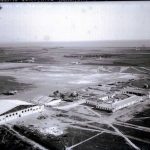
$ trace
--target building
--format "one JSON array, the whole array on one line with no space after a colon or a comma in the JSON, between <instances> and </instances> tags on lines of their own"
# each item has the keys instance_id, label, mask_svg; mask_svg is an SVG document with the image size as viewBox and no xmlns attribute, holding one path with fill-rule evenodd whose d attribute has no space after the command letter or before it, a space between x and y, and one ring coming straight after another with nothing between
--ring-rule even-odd
<instances>
[{"instance_id":1,"label":"building","mask_svg":"<svg viewBox=\"0 0 150 150\"><path fill-rule=\"evenodd\" d=\"M107 101L104 102L95 100L91 101L93 100L86 100L86 104L93 106L98 109L107 111L112 112L114 112L121 109L132 105L141 101L145 100L147 97L148 96L139 96L133 95L130 97L126 98L122 100L116 100L114 99Z\"/></svg>"},{"instance_id":2,"label":"building","mask_svg":"<svg viewBox=\"0 0 150 150\"><path fill-rule=\"evenodd\" d=\"M36 113L40 112L44 110L44 105L42 105L40 106L29 103L23 101L15 100L1 100L0 102L0 106L3 106L0 108L2 108L0 112L0 124L4 124L15 119L30 115ZM4 105L1 105L2 104Z\"/></svg>"},{"instance_id":3,"label":"building","mask_svg":"<svg viewBox=\"0 0 150 150\"><path fill-rule=\"evenodd\" d=\"M94 106L98 105L98 101L94 100L90 100L86 99L85 102L87 104Z\"/></svg>"},{"instance_id":4,"label":"building","mask_svg":"<svg viewBox=\"0 0 150 150\"><path fill-rule=\"evenodd\" d=\"M59 105L62 101L61 99L53 99L53 100L49 102L44 104L44 106L49 107L55 106Z\"/></svg>"},{"instance_id":5,"label":"building","mask_svg":"<svg viewBox=\"0 0 150 150\"><path fill-rule=\"evenodd\" d=\"M148 95L149 93L147 90L139 88L127 87L121 90L121 92L125 94L128 94L140 96Z\"/></svg>"},{"instance_id":6,"label":"building","mask_svg":"<svg viewBox=\"0 0 150 150\"><path fill-rule=\"evenodd\" d=\"M31 100L32 102L38 105L43 105L48 107L51 106L49 107L54 106L55 106L62 102L63 101L59 98L52 97L48 96L38 96Z\"/></svg>"},{"instance_id":7,"label":"building","mask_svg":"<svg viewBox=\"0 0 150 150\"><path fill-rule=\"evenodd\" d=\"M113 112L112 104L108 103L105 103L99 104L99 102L96 106L96 108L102 110L110 112Z\"/></svg>"},{"instance_id":8,"label":"building","mask_svg":"<svg viewBox=\"0 0 150 150\"><path fill-rule=\"evenodd\" d=\"M45 105L43 104L51 102L54 98L54 97L45 96L41 95L42 96L38 96L31 100L31 102L33 102L34 104L41 105Z\"/></svg>"},{"instance_id":9,"label":"building","mask_svg":"<svg viewBox=\"0 0 150 150\"><path fill-rule=\"evenodd\" d=\"M117 102L112 104L112 111L114 112L125 107L127 107L134 104L144 100L148 97L144 96L141 96L143 97L134 95L130 97L123 100L117 101Z\"/></svg>"},{"instance_id":10,"label":"building","mask_svg":"<svg viewBox=\"0 0 150 150\"><path fill-rule=\"evenodd\" d=\"M99 100L103 101L107 101L115 96L115 94L110 94L108 95L104 95L100 97L99 96Z\"/></svg>"},{"instance_id":11,"label":"building","mask_svg":"<svg viewBox=\"0 0 150 150\"><path fill-rule=\"evenodd\" d=\"M99 99L103 101L107 101L110 97L108 94L107 96L103 96L99 98Z\"/></svg>"}]
</instances>

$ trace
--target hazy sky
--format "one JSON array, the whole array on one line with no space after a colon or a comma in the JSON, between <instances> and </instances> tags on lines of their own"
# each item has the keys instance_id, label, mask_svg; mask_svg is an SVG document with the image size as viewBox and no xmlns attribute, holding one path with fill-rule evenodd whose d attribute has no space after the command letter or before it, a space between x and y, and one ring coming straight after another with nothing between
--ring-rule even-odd
<instances>
[{"instance_id":1,"label":"hazy sky","mask_svg":"<svg viewBox=\"0 0 150 150\"><path fill-rule=\"evenodd\" d=\"M0 11L0 42L21 42L34 41L32 42L41 41L77 41L110 40L129 40L150 39L150 2L96 2L91 2L87 3L39 3L29 4L25 3L19 4L16 3L12 4L11 3L1 4L2 8Z\"/></svg>"}]
</instances>

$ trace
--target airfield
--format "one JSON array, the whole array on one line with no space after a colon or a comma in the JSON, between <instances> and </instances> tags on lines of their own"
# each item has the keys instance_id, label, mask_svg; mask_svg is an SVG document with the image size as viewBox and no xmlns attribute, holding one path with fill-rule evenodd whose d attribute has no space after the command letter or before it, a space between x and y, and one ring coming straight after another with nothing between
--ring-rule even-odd
<instances>
[{"instance_id":1,"label":"airfield","mask_svg":"<svg viewBox=\"0 0 150 150\"><path fill-rule=\"evenodd\" d=\"M1 85L0 96L1 99L18 99L30 103L36 103L34 98L43 95L48 96L58 89L61 92L69 92L76 91L82 95L86 92L88 93L87 89L101 85L115 84L119 82L139 88L142 88L146 84L150 85L150 59L150 53L147 47L142 51L132 48L126 48L126 53L124 48L71 48L55 47L51 48L45 47L2 47L0 50L1 55L0 56L0 87ZM150 129L149 112L150 100L148 99L144 101L120 110L114 113L110 113L98 110L80 103L63 102L60 106L54 107L45 107L45 110L40 113L14 120L0 127L0 132L1 136L0 141L0 146L4 149L19 149L23 148L28 149L57 149L67 149L80 150L84 149L89 150L97 150L101 149L106 150L126 150L139 149L146 150L150 149ZM3 93L10 90L17 90L17 94L13 95L4 95ZM118 89L124 87L119 84L115 87ZM96 91L90 91L92 94Z\"/></svg>"}]
</instances>

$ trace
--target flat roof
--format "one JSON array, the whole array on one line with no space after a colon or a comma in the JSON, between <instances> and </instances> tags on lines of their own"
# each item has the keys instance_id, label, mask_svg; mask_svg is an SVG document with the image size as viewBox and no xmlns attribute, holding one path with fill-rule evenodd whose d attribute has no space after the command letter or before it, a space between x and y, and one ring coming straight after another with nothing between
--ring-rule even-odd
<instances>
[{"instance_id":1,"label":"flat roof","mask_svg":"<svg viewBox=\"0 0 150 150\"><path fill-rule=\"evenodd\" d=\"M17 106L14 108L5 112L2 114L0 114L0 116L4 115L18 111L29 108L34 106L36 105L21 105Z\"/></svg>"},{"instance_id":2,"label":"flat roof","mask_svg":"<svg viewBox=\"0 0 150 150\"><path fill-rule=\"evenodd\" d=\"M133 92L143 93L147 93L149 92L145 89L139 88L130 87L126 87L128 88L124 88L123 91L132 91L130 92L134 91Z\"/></svg>"},{"instance_id":3,"label":"flat roof","mask_svg":"<svg viewBox=\"0 0 150 150\"><path fill-rule=\"evenodd\" d=\"M133 96L130 97L123 100L118 101L115 103L113 103L113 107L117 107L117 106L126 104L138 99L141 98L141 97L133 95Z\"/></svg>"},{"instance_id":4,"label":"flat roof","mask_svg":"<svg viewBox=\"0 0 150 150\"><path fill-rule=\"evenodd\" d=\"M55 98L53 97L46 96L40 95L42 96L38 96L31 100L34 102L40 104L42 104L50 102Z\"/></svg>"},{"instance_id":5,"label":"flat roof","mask_svg":"<svg viewBox=\"0 0 150 150\"><path fill-rule=\"evenodd\" d=\"M32 105L34 104L30 103L24 101L13 99L0 99L0 115L18 106L22 105L26 106L24 105Z\"/></svg>"}]
</instances>

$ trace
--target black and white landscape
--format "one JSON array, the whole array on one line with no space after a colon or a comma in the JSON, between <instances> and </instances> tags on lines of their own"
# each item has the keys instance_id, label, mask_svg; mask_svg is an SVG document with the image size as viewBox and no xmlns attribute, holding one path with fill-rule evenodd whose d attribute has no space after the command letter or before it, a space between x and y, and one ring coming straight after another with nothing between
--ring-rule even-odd
<instances>
[{"instance_id":1,"label":"black and white landscape","mask_svg":"<svg viewBox=\"0 0 150 150\"><path fill-rule=\"evenodd\" d=\"M43 111L39 113L29 115L16 119L7 122L1 126L1 145L5 149L9 149L11 142L16 143L19 139L19 143L13 144L13 149L25 148L23 149L62 149L66 148L81 149L109 149L110 144L113 149L134 149L136 147L144 149L149 149L149 97L143 101L137 103L114 112L111 112L95 108L96 105L85 104L85 100L96 101L104 95L111 95L116 93L115 97L109 99L124 100L130 95L120 93L122 89L131 87L135 89L140 87L140 91L149 92L150 81L149 74L149 54L149 48L142 50L136 50L134 47L130 48L115 48L99 48L89 49L81 47L82 48L46 47L41 48L33 47L1 47L1 55L0 74L1 78L0 82L1 88L1 102L2 106L1 111L6 111L6 109L17 107L16 99L37 105L46 105ZM9 106L9 101L14 99L14 106ZM17 93L11 94L9 96L8 92L17 90ZM124 49L129 52L124 54ZM53 139L56 142L53 147ZM34 58L34 62L29 61ZM144 65L140 65L142 61ZM62 93L65 97L61 96ZM102 103L108 103L106 101ZM60 141L62 145L59 145Z\"/></svg>"},{"instance_id":2,"label":"black and white landscape","mask_svg":"<svg viewBox=\"0 0 150 150\"><path fill-rule=\"evenodd\" d=\"M150 150L150 49L150 37L148 25L150 24L149 13L149 2L139 2L135 3L110 3L76 4L72 6L56 4L49 4L43 6L39 4L29 8L29 12L25 9L30 4L14 7L10 5L3 4L0 11L0 29L1 33L0 38L0 149L5 150L102 150ZM107 22L109 18L112 24L106 25L96 21L97 20ZM115 20L119 22L124 21L125 25L119 24L117 29ZM106 30L110 30L111 40L110 40ZM118 12L122 12L123 18L118 16ZM17 13L20 7L24 9L19 13ZM49 10L48 7L52 7L51 5L56 9ZM92 17L97 17L92 23ZM37 15L38 8L42 8ZM125 33L127 28L129 29L129 33ZM114 13L109 15L109 10ZM130 10L126 15L125 10ZM78 20L80 15L83 20ZM68 26L73 21L72 27ZM67 12L72 12L71 16ZM133 19L133 24L129 21ZM124 36L129 40L124 40ZM52 16L54 17L51 24ZM11 19L11 23L7 20ZM64 23L68 23L67 27ZM44 37L44 41L40 40Z\"/></svg>"}]
</instances>

